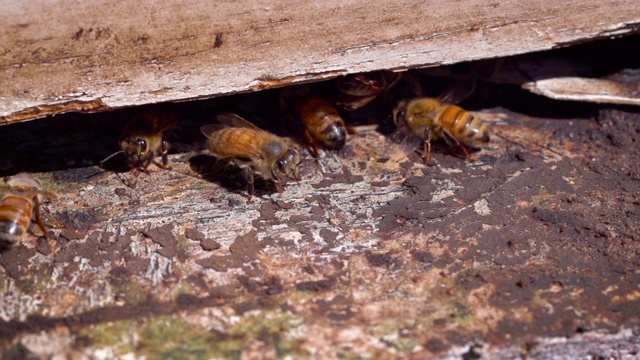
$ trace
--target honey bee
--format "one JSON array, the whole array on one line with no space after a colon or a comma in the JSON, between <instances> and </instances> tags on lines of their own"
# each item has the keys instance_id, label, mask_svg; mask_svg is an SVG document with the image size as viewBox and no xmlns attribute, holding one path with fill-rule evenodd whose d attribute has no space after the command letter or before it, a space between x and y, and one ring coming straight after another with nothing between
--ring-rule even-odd
<instances>
[{"instance_id":1,"label":"honey bee","mask_svg":"<svg viewBox=\"0 0 640 360\"><path fill-rule=\"evenodd\" d=\"M431 140L442 138L448 142L452 142L462 149L468 161L476 160L470 156L465 146L478 147L490 140L489 132L486 124L469 112L453 104L460 101L471 93L475 86L458 86L450 89L437 98L423 97L403 100L399 102L393 111L393 119L398 128L396 137L404 139L405 145L413 145L412 152L421 142L425 143L422 155L424 163L427 166L431 153Z\"/></svg>"},{"instance_id":2,"label":"honey bee","mask_svg":"<svg viewBox=\"0 0 640 360\"><path fill-rule=\"evenodd\" d=\"M308 149L312 156L319 157L318 147L322 147L334 150L339 150L345 146L347 137L347 133L353 133L351 128L347 125L338 111L331 102L320 96L310 95L310 90L303 87L302 89L289 90L290 88L284 90L280 100L281 102L281 109L288 118L295 124L301 123L303 128L302 131L306 141L309 145Z\"/></svg>"},{"instance_id":3,"label":"honey bee","mask_svg":"<svg viewBox=\"0 0 640 360\"><path fill-rule=\"evenodd\" d=\"M374 71L376 72L352 74L341 77L337 79L337 86L340 92L336 104L347 110L356 110L368 104L376 98L386 90L394 86L400 79L402 74L388 71Z\"/></svg>"},{"instance_id":4,"label":"honey bee","mask_svg":"<svg viewBox=\"0 0 640 360\"><path fill-rule=\"evenodd\" d=\"M121 137L119 142L120 150L101 161L101 165L117 154L124 154L127 165L132 168L136 168L144 172L148 172L147 169L152 162L163 169L168 169L168 158L169 144L165 137L165 132L175 127L175 119L171 116L167 114L159 112L146 112L138 114L123 128ZM157 156L161 157L161 164L154 161Z\"/></svg>"},{"instance_id":5,"label":"honey bee","mask_svg":"<svg viewBox=\"0 0 640 360\"><path fill-rule=\"evenodd\" d=\"M42 202L48 201L55 198L55 195L42 189L42 185L40 181L28 174L22 173L5 179L10 190L0 199L0 247L12 246L19 242L27 231L33 220L46 236L47 230L40 217L40 208L43 207L47 211Z\"/></svg>"},{"instance_id":6,"label":"honey bee","mask_svg":"<svg viewBox=\"0 0 640 360\"><path fill-rule=\"evenodd\" d=\"M254 189L254 173L274 183L278 192L283 192L283 182L289 179L298 179L297 165L300 160L299 153L282 138L261 129L236 114L224 113L217 116L219 124L211 124L202 126L201 131L208 140L207 147L218 159L228 161L241 169L248 184L247 189L250 202Z\"/></svg>"}]
</instances>

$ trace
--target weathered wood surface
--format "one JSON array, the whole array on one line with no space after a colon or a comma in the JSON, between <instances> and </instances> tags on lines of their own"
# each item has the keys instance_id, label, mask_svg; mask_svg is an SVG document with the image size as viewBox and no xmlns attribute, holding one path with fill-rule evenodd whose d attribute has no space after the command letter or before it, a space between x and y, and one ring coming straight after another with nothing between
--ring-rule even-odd
<instances>
[{"instance_id":1,"label":"weathered wood surface","mask_svg":"<svg viewBox=\"0 0 640 360\"><path fill-rule=\"evenodd\" d=\"M81 4L71 0L28 1L2 0L0 23L0 124L37 118L70 111L96 111L152 103L198 98L267 88L297 82L334 77L342 74L382 69L399 69L454 63L469 60L498 57L560 47L573 43L637 32L640 21L637 0L598 2L586 0L532 2L523 0L505 0L488 3L483 0L448 1L441 0L381 2L372 7L370 1L325 1L321 2L277 1L237 1L225 2L164 0L155 2L95 1Z\"/></svg>"},{"instance_id":2,"label":"weathered wood surface","mask_svg":"<svg viewBox=\"0 0 640 360\"><path fill-rule=\"evenodd\" d=\"M416 154L405 155L375 130L353 135L345 149L315 161L307 156L301 166L301 182L288 184L281 196L260 190L253 202L247 204L243 182L204 180L198 171L209 160L202 152L202 139L173 143L178 152L170 157L173 170L121 174L136 187L127 187L111 172L88 178L96 169L82 166L116 145L118 133L107 128L122 117L119 111L101 114L90 122L78 115L8 126L2 134L2 172L38 171L50 190L61 195L49 208L65 228L51 231L49 238L29 236L19 245L0 254L0 348L5 356L70 354L73 358L267 358L286 357L331 359L349 357L392 358L477 355L490 360L494 350L509 354L544 354L557 349L539 337L569 336L592 330L615 332L638 325L639 289L640 168L638 142L629 134L638 134L639 114L605 109L583 118L540 119L497 108L476 113L490 125L494 140L475 155L475 164L457 157L455 149L437 145L431 167L424 167ZM592 336L616 347L618 355L637 355L638 333L623 331L617 336ZM576 340L594 356L612 355L590 336Z\"/></svg>"},{"instance_id":3,"label":"weathered wood surface","mask_svg":"<svg viewBox=\"0 0 640 360\"><path fill-rule=\"evenodd\" d=\"M633 79L631 82L611 79L595 79L575 77L561 77L541 80L531 83L525 84L525 88L529 89L534 93L561 100L586 101L600 103L605 103L631 105L640 105L640 83L637 71L633 71L636 73L621 74Z\"/></svg>"}]
</instances>

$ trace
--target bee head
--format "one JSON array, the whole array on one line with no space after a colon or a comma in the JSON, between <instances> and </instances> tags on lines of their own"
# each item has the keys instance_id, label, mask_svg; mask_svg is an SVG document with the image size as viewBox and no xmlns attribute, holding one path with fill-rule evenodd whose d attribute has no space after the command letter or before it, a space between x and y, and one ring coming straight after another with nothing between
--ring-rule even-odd
<instances>
[{"instance_id":1,"label":"bee head","mask_svg":"<svg viewBox=\"0 0 640 360\"><path fill-rule=\"evenodd\" d=\"M124 154L129 164L136 164L149 156L148 152L149 150L148 146L148 142L144 139L139 137L128 135L126 135L121 138L120 143L120 149Z\"/></svg>"},{"instance_id":2,"label":"bee head","mask_svg":"<svg viewBox=\"0 0 640 360\"><path fill-rule=\"evenodd\" d=\"M297 171L296 167L300 160L299 153L295 150L290 148L285 151L275 162L275 166L272 170L274 173L274 178L279 179L281 174L284 177L297 179Z\"/></svg>"},{"instance_id":3,"label":"bee head","mask_svg":"<svg viewBox=\"0 0 640 360\"><path fill-rule=\"evenodd\" d=\"M405 119L407 109L409 102L408 100L401 100L394 109L393 112L393 119L395 124L397 125Z\"/></svg>"}]
</instances>

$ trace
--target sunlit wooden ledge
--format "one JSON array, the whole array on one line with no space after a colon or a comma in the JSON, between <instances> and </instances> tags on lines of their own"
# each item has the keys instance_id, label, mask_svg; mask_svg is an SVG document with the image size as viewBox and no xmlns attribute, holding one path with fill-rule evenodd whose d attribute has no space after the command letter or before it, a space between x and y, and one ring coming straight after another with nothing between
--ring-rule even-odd
<instances>
[{"instance_id":1,"label":"sunlit wooden ledge","mask_svg":"<svg viewBox=\"0 0 640 360\"><path fill-rule=\"evenodd\" d=\"M50 0L37 3L13 0L3 0L0 22L0 124L30 120L69 111L92 112L159 102L204 98L281 86L292 83L332 78L343 74L381 69L403 69L506 56L559 47L596 39L614 37L637 32L640 25L640 12L631 10L639 5L633 0L594 2L589 0L532 2L521 0L488 1L480 0L448 1L389 1L373 3L364 0L345 2L330 0L320 2L276 1L187 1L169 0L133 2L99 0L81 3L69 0Z\"/></svg>"}]
</instances>

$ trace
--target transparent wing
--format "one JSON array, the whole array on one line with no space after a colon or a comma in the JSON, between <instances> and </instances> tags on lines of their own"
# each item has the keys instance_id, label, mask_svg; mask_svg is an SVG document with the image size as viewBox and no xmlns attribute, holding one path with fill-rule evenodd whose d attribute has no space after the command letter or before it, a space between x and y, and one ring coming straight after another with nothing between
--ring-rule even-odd
<instances>
[{"instance_id":1,"label":"transparent wing","mask_svg":"<svg viewBox=\"0 0 640 360\"><path fill-rule=\"evenodd\" d=\"M250 129L262 131L261 129L256 126L252 123L243 118L238 115L231 113L221 113L217 115L217 119L221 124L232 127L250 128Z\"/></svg>"},{"instance_id":2,"label":"transparent wing","mask_svg":"<svg viewBox=\"0 0 640 360\"><path fill-rule=\"evenodd\" d=\"M210 138L212 134L220 130L228 127L228 126L220 124L207 124L209 125L204 125L200 128L202 133L205 137Z\"/></svg>"},{"instance_id":3,"label":"transparent wing","mask_svg":"<svg viewBox=\"0 0 640 360\"><path fill-rule=\"evenodd\" d=\"M475 81L469 81L467 82L460 82L455 84L443 92L438 98L441 102L451 104L456 104L462 101L472 94L475 89L476 85Z\"/></svg>"},{"instance_id":4,"label":"transparent wing","mask_svg":"<svg viewBox=\"0 0 640 360\"><path fill-rule=\"evenodd\" d=\"M400 128L390 136L390 142L398 145L403 152L407 155L412 153L417 150L424 140L419 136L408 130L403 128Z\"/></svg>"}]
</instances>

